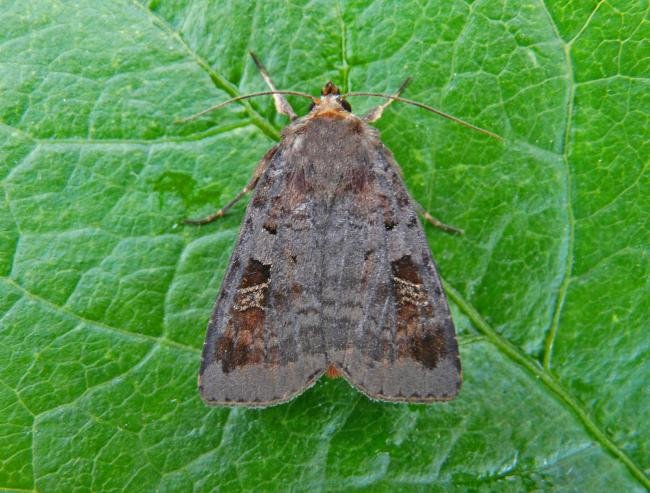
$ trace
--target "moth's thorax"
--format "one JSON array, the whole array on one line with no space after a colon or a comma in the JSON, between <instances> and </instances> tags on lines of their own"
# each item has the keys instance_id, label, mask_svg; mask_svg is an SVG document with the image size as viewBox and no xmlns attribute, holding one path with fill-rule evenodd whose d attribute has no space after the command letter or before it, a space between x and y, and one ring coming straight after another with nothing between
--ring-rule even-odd
<instances>
[{"instance_id":1,"label":"moth's thorax","mask_svg":"<svg viewBox=\"0 0 650 493\"><path fill-rule=\"evenodd\" d=\"M378 134L377 130L370 126L360 117L342 107L336 96L324 96L320 101L308 114L294 122L283 131L283 138L290 140L293 148L309 151L309 148L325 146L329 143L339 147L345 142L350 144L377 141ZM308 146L304 150L303 146Z\"/></svg>"},{"instance_id":2,"label":"moth's thorax","mask_svg":"<svg viewBox=\"0 0 650 493\"><path fill-rule=\"evenodd\" d=\"M325 109L321 111L314 111L290 125L283 133L285 144L296 156L303 159L320 161L325 159L332 163L349 162L350 155L363 148L372 147L377 141L377 131L368 125L359 117L349 112L332 109Z\"/></svg>"},{"instance_id":3,"label":"moth's thorax","mask_svg":"<svg viewBox=\"0 0 650 493\"><path fill-rule=\"evenodd\" d=\"M327 94L329 95L322 96L314 106L306 118L316 118L325 117L345 119L352 115L342 104L341 96L337 94Z\"/></svg>"},{"instance_id":4,"label":"moth's thorax","mask_svg":"<svg viewBox=\"0 0 650 493\"><path fill-rule=\"evenodd\" d=\"M311 114L295 122L285 130L280 146L287 172L291 174L289 190L296 190L296 201L303 197L320 204L321 200L328 204L335 200L342 200L349 194L355 195L357 201L363 202L365 196L361 192L367 188L370 164L375 161L380 148L376 130L368 125L361 118L347 111L342 117L332 117L326 114Z\"/></svg>"}]
</instances>

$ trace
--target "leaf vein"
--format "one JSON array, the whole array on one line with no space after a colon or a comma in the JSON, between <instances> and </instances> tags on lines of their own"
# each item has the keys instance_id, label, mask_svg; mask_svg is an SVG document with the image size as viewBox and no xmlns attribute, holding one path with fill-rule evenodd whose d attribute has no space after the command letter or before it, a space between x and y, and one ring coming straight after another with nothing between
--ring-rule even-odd
<instances>
[{"instance_id":1,"label":"leaf vein","mask_svg":"<svg viewBox=\"0 0 650 493\"><path fill-rule=\"evenodd\" d=\"M94 320L88 319L61 306L57 305L42 297L29 291L14 280L5 276L0 276L0 280L24 294L28 298L35 302L43 304L48 308L67 317L87 324L100 330L112 333L117 333L126 337L142 341L148 341L154 344L158 344L167 346L196 354L200 353L199 349L162 337L158 337L132 332L105 324Z\"/></svg>"},{"instance_id":2,"label":"leaf vein","mask_svg":"<svg viewBox=\"0 0 650 493\"><path fill-rule=\"evenodd\" d=\"M553 314L545 343L543 359L543 365L546 370L550 370L553 347L558 333L561 315L572 274L574 257L575 222L573 210L572 184L571 169L567 154L571 138L571 127L575 95L575 78L572 66L569 45L564 44L564 55L566 68L568 89L566 105L566 113L564 131L564 137L558 150L562 156L565 172L565 182L564 199L567 218L567 228L559 250L559 263L564 265L559 276L561 280L555 300ZM563 41L556 24L543 0L541 4L555 35L559 40Z\"/></svg>"},{"instance_id":3,"label":"leaf vein","mask_svg":"<svg viewBox=\"0 0 650 493\"><path fill-rule=\"evenodd\" d=\"M236 97L241 95L235 86L218 72L211 67L208 62L191 48L180 35L165 21L135 0L130 0L135 7L143 12L152 20L153 24L157 26L166 34L176 41L197 64L207 73L214 84L217 88L222 90L232 97ZM252 123L259 127L265 134L275 140L279 140L280 135L276 128L257 112L253 108L248 101L244 100L239 102L246 110L251 117Z\"/></svg>"},{"instance_id":4,"label":"leaf vein","mask_svg":"<svg viewBox=\"0 0 650 493\"><path fill-rule=\"evenodd\" d=\"M473 323L478 330L485 335L488 340L514 362L526 370L545 385L547 389L575 415L585 428L600 444L604 448L625 465L633 476L646 488L650 488L650 480L643 471L617 444L613 442L591 417L583 407L545 368L500 334L490 325L485 320L473 306L453 287L443 279L443 286L450 299L454 301Z\"/></svg>"}]
</instances>

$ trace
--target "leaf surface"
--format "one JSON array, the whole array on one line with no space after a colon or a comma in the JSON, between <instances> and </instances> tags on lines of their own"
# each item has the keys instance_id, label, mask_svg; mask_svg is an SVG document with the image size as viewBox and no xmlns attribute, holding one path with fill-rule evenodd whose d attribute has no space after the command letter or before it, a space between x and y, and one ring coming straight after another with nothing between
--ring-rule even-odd
<instances>
[{"instance_id":1,"label":"leaf surface","mask_svg":"<svg viewBox=\"0 0 650 493\"><path fill-rule=\"evenodd\" d=\"M0 9L0 189L0 445L0 488L19 491L276 491L295 490L450 491L482 490L643 491L650 488L649 293L649 198L650 30L648 2L623 0L603 2L324 2L102 2L86 0L79 2L3 2ZM414 108L393 104L377 124L401 167L412 196L434 215L467 231L460 239L427 228L428 239L446 283L461 344L464 384L458 399L445 405L399 405L369 401L341 380L324 380L289 404L263 410L207 408L198 397L196 379L205 326L243 216L243 203L215 224L200 228L183 227L179 220L210 213L236 195L286 123L267 98L233 105L183 126L174 121L232 97L266 88L246 52L256 50L279 87L314 93L330 78L347 90L392 92L408 74L415 78L406 95L505 136L503 144ZM361 114L378 101L355 97L352 109ZM309 103L289 98L301 115Z\"/></svg>"}]
</instances>

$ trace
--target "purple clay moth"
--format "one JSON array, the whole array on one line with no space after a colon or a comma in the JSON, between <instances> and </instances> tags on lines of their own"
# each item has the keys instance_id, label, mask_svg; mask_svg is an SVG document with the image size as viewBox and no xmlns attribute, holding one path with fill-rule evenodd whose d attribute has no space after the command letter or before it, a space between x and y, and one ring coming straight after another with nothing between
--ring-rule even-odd
<instances>
[{"instance_id":1,"label":"purple clay moth","mask_svg":"<svg viewBox=\"0 0 650 493\"><path fill-rule=\"evenodd\" d=\"M292 120L282 133L281 141L264 155L247 186L223 208L204 219L184 221L189 224L206 224L220 217L248 192L253 193L208 325L199 376L201 398L209 405L264 407L287 402L314 384L323 374L342 377L373 400L414 403L454 399L461 385L461 368L455 331L445 294L418 217L421 212L425 220L446 231L461 233L430 216L410 197L401 178L398 165L371 124L393 100L419 106L494 137L500 137L420 103L399 97L410 79L393 95L370 93L341 94L331 81L323 87L320 99L295 91L278 91L260 61L250 53L271 90L240 96L184 120L189 120L234 101L266 94L273 95L277 111ZM353 114L346 97L366 95L386 98L385 102L362 117ZM309 114L299 118L284 97L284 93L303 96L313 100Z\"/></svg>"}]
</instances>

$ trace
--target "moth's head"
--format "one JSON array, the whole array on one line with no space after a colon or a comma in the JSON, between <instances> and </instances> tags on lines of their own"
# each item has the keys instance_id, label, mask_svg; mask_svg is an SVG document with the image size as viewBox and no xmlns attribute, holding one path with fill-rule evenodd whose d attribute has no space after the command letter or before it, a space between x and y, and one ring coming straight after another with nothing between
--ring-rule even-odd
<instances>
[{"instance_id":1,"label":"moth's head","mask_svg":"<svg viewBox=\"0 0 650 493\"><path fill-rule=\"evenodd\" d=\"M313 114L319 114L323 116L326 114L330 116L337 116L335 115L343 116L343 113L351 113L351 107L347 100L341 97L339 88L330 81L328 81L321 91L321 98L315 100L310 107L310 112Z\"/></svg>"}]
</instances>

